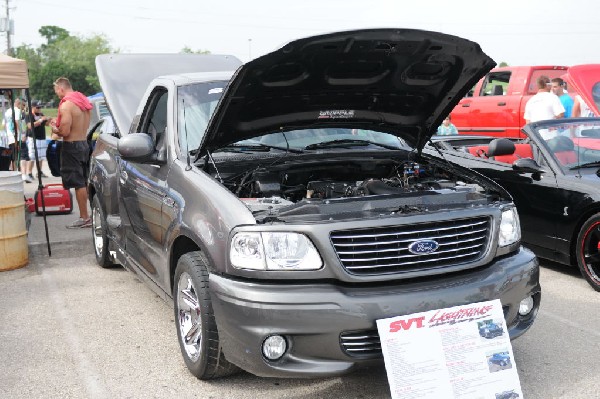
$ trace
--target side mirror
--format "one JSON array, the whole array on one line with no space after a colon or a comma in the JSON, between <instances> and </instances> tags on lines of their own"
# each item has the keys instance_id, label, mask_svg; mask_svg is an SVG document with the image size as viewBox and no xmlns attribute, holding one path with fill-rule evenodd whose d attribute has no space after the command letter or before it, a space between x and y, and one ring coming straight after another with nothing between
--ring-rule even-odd
<instances>
[{"instance_id":1,"label":"side mirror","mask_svg":"<svg viewBox=\"0 0 600 399\"><path fill-rule=\"evenodd\" d=\"M117 150L123 159L136 162L147 163L156 162L156 157L153 140L147 133L131 133L121 138L117 142Z\"/></svg>"},{"instance_id":2,"label":"side mirror","mask_svg":"<svg viewBox=\"0 0 600 399\"><path fill-rule=\"evenodd\" d=\"M523 158L515 160L512 166L513 170L520 173L545 173L545 170L539 165L538 165L536 161L531 158Z\"/></svg>"}]
</instances>

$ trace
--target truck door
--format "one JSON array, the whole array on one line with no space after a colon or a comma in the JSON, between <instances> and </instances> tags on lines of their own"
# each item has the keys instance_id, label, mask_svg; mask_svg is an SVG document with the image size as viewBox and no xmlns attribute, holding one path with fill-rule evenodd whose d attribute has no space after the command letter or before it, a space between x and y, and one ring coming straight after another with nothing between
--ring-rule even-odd
<instances>
[{"instance_id":1,"label":"truck door","mask_svg":"<svg viewBox=\"0 0 600 399\"><path fill-rule=\"evenodd\" d=\"M475 91L479 88L481 82L479 82L474 88L470 90L466 96L460 100L451 113L451 122L456 126L459 133L464 134L472 134L471 129L470 111L474 101L475 100L473 96Z\"/></svg>"},{"instance_id":2,"label":"truck door","mask_svg":"<svg viewBox=\"0 0 600 399\"><path fill-rule=\"evenodd\" d=\"M507 89L511 74L511 71L502 71L489 73L481 86L478 96L474 97L468 115L470 122L470 134L486 135L502 137L506 137L506 132L510 122L513 118L512 113L514 112L518 113L518 101L507 94Z\"/></svg>"},{"instance_id":3,"label":"truck door","mask_svg":"<svg viewBox=\"0 0 600 399\"><path fill-rule=\"evenodd\" d=\"M138 132L145 132L153 137L156 151L164 155L164 162L148 163L140 163L121 160L119 182L123 205L127 215L122 215L123 219L128 216L131 226L126 235L126 244L128 252L148 276L156 281L159 277L161 270L157 270L157 265L166 265L166 254L162 251L163 229L161 221L162 205L167 190L166 182L170 164L166 160L166 152L165 144L167 125L168 90L160 87L153 91L148 100L148 105L142 115Z\"/></svg>"}]
</instances>

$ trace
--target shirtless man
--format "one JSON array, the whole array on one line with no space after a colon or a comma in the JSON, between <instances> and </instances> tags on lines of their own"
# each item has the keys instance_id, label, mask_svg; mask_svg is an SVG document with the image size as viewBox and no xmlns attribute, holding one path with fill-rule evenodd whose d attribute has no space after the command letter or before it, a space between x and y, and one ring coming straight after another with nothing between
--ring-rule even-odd
<instances>
[{"instance_id":1,"label":"shirtless man","mask_svg":"<svg viewBox=\"0 0 600 399\"><path fill-rule=\"evenodd\" d=\"M66 228L76 228L91 227L92 223L88 211L88 205L87 180L89 160L89 146L85 136L90 120L90 111L92 106L88 99L82 94L73 90L68 78L60 77L54 83L54 91L61 100L59 106L57 118L51 121L53 139L62 138L63 142L61 153L61 163L60 167L63 185L67 189L74 188L81 217Z\"/></svg>"}]
</instances>

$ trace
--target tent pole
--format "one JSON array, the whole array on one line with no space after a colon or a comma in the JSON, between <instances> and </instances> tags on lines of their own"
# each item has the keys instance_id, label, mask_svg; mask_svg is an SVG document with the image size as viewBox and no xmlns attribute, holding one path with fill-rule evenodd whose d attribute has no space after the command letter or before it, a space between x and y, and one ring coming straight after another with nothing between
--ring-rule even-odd
<instances>
[{"instance_id":1,"label":"tent pole","mask_svg":"<svg viewBox=\"0 0 600 399\"><path fill-rule=\"evenodd\" d=\"M38 193L40 194L42 206L42 212L44 223L46 240L47 244L48 256L51 257L51 248L49 239L49 235L46 214L45 201L43 189L42 177L37 146L37 142L34 131L34 121L35 121L32 109L31 99L29 89L26 89L26 96L28 104L30 127L31 125L32 138L34 146L35 159L36 165L38 181Z\"/></svg>"}]
</instances>

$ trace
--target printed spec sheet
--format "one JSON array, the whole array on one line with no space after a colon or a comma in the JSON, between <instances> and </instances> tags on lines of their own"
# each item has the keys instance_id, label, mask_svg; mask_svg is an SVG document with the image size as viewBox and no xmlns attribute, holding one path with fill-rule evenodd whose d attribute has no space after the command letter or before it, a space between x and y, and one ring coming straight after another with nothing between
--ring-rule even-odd
<instances>
[{"instance_id":1,"label":"printed spec sheet","mask_svg":"<svg viewBox=\"0 0 600 399\"><path fill-rule=\"evenodd\" d=\"M506 326L500 300L496 300L378 320L377 326L381 342L392 398L442 399L447 398L475 399L483 398L514 399L523 397L511 345Z\"/></svg>"}]
</instances>

